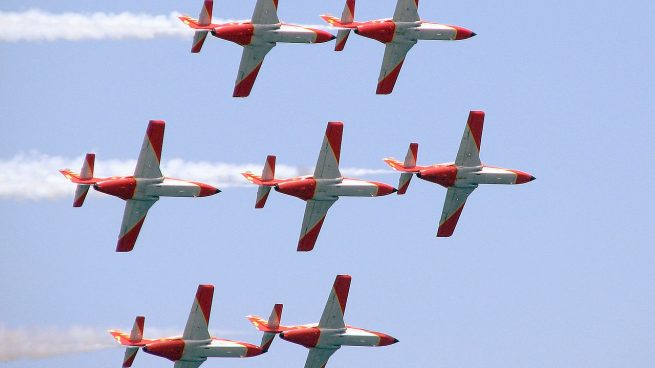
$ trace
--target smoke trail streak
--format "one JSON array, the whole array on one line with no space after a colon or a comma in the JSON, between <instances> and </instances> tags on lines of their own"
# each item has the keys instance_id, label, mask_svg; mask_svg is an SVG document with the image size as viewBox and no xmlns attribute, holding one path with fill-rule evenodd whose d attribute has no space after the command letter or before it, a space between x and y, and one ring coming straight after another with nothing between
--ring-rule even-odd
<instances>
[{"instance_id":1,"label":"smoke trail streak","mask_svg":"<svg viewBox=\"0 0 655 368\"><path fill-rule=\"evenodd\" d=\"M53 200L71 197L75 187L59 173L59 169L69 168L77 172L82 164L84 157L67 158L32 152L25 154L19 154L7 159L0 159L0 200ZM179 159L166 159L162 166L162 171L166 176L204 182L214 185L220 188L233 187L246 187L250 185L239 173L246 171L261 172L262 164L239 164L203 161L196 162ZM95 177L104 177L124 175L132 175L137 160L104 160L98 159L95 164ZM276 176L282 178L311 174L313 169L284 165L276 165ZM343 175L361 176L366 175L391 173L391 170L384 170L360 168L341 168Z\"/></svg>"},{"instance_id":2,"label":"smoke trail streak","mask_svg":"<svg viewBox=\"0 0 655 368\"><path fill-rule=\"evenodd\" d=\"M20 12L0 12L0 42L39 41L56 41L63 40L72 41L95 40L114 40L137 39L145 40L166 37L171 37L191 39L193 31L183 24L177 17L182 14L174 11L167 15L155 15L139 13L122 12L117 14L100 12L88 13L51 13L37 9L31 9ZM214 19L214 23L234 22L236 20ZM314 28L328 29L329 27L322 25L308 25Z\"/></svg>"}]
</instances>

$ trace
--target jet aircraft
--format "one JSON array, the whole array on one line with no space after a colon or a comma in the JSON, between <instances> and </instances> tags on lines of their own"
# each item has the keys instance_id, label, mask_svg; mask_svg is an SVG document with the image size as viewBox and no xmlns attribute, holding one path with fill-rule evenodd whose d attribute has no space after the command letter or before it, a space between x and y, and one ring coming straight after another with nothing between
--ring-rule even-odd
<instances>
[{"instance_id":1,"label":"jet aircraft","mask_svg":"<svg viewBox=\"0 0 655 368\"><path fill-rule=\"evenodd\" d=\"M341 175L339 165L343 128L343 122L329 122L326 131L315 170L313 175L284 179L275 179L275 166L276 156L268 156L261 177L250 172L241 173L246 179L259 186L255 208L263 208L272 188L281 193L297 197L306 201L306 205L297 251L311 251L314 247L326 215L329 208L342 196L371 197L387 195L397 191L392 186L382 183L357 179L346 178Z\"/></svg>"},{"instance_id":2,"label":"jet aircraft","mask_svg":"<svg viewBox=\"0 0 655 368\"><path fill-rule=\"evenodd\" d=\"M330 15L320 15L324 20L334 27L341 28L337 34L335 51L343 51L351 29L359 35L376 40L386 45L376 91L377 94L391 94L407 53L420 40L461 40L475 36L475 33L463 27L434 23L421 20L418 14L418 0L398 0L393 18L391 18L360 22L354 20L355 8L355 0L347 0L340 19Z\"/></svg>"},{"instance_id":3,"label":"jet aircraft","mask_svg":"<svg viewBox=\"0 0 655 368\"><path fill-rule=\"evenodd\" d=\"M133 249L148 211L153 204L161 197L202 197L217 194L220 190L210 185L198 182L164 177L160 169L160 163L164 134L165 122L160 120L150 120L133 176L100 178L94 176L94 168L95 154L87 153L80 174L73 172L69 169L59 170L63 175L72 182L77 184L73 207L81 207L91 185L96 190L125 200L126 204L116 250L118 252L128 252Z\"/></svg>"},{"instance_id":4,"label":"jet aircraft","mask_svg":"<svg viewBox=\"0 0 655 368\"><path fill-rule=\"evenodd\" d=\"M144 323L144 316L137 316L130 334L117 330L108 330L117 342L126 348L122 368L131 367L140 347L146 353L166 358L174 362L174 368L198 368L208 357L253 357L267 352L275 336L275 333L265 332L260 346L247 343L218 338L209 336L208 325L210 316L214 289L213 285L199 285L182 337L173 337L154 339L143 339Z\"/></svg>"},{"instance_id":5,"label":"jet aircraft","mask_svg":"<svg viewBox=\"0 0 655 368\"><path fill-rule=\"evenodd\" d=\"M342 346L387 346L399 341L395 338L383 333L366 330L348 325L344 321L344 315L352 276L346 275L338 275L335 281L319 323L295 326L285 326L279 324L282 309L280 304L278 315L273 325L257 316L251 316L247 317L256 328L265 333L279 333L282 339L301 345L309 349L309 353L304 368L324 368L332 355Z\"/></svg>"},{"instance_id":6,"label":"jet aircraft","mask_svg":"<svg viewBox=\"0 0 655 368\"><path fill-rule=\"evenodd\" d=\"M452 235L467 199L470 194L481 184L521 184L533 181L535 177L522 171L499 168L482 164L479 155L485 114L481 111L471 111L469 116L455 161L451 163L437 164L429 166L416 166L418 149L418 143L410 143L404 162L397 161L393 158L385 158L384 161L392 168L402 173L400 177L398 194L402 195L406 192L414 173L418 178L435 183L447 188L447 193L436 237L448 237Z\"/></svg>"},{"instance_id":7,"label":"jet aircraft","mask_svg":"<svg viewBox=\"0 0 655 368\"><path fill-rule=\"evenodd\" d=\"M208 33L244 47L232 97L247 97L250 93L262 64L265 56L278 42L287 43L322 43L332 40L336 37L327 31L285 23L280 21L277 14L278 0L258 0L255 7L251 20L246 21L223 23L212 23L212 16L213 0L205 0L198 19L187 16L182 16L178 18L195 31L191 52L199 54Z\"/></svg>"}]
</instances>

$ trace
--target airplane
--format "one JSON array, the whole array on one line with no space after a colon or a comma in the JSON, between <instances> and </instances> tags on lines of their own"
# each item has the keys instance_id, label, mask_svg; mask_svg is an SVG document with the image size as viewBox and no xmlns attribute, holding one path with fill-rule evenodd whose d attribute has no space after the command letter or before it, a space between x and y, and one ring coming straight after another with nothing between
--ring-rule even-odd
<instances>
[{"instance_id":1,"label":"airplane","mask_svg":"<svg viewBox=\"0 0 655 368\"><path fill-rule=\"evenodd\" d=\"M251 20L225 23L212 23L213 0L205 0L198 19L180 15L179 19L189 27L196 30L194 36L191 53L199 53L208 33L219 38L236 43L244 48L233 92L233 97L247 97L251 91L266 54L279 42L286 43L322 43L332 40L336 37L327 31L281 22L277 14L278 0L258 0L255 7Z\"/></svg>"},{"instance_id":2,"label":"airplane","mask_svg":"<svg viewBox=\"0 0 655 368\"><path fill-rule=\"evenodd\" d=\"M254 184L259 186L256 201L255 208L263 208L272 188L281 193L299 198L306 201L306 205L297 251L311 251L314 247L328 210L341 196L370 197L389 195L397 190L391 186L383 183L343 177L340 172L339 165L343 128L343 122L329 122L326 131L315 170L313 175L282 179L275 179L275 168L276 156L268 155L261 177L248 171L241 174L248 180Z\"/></svg>"},{"instance_id":3,"label":"airplane","mask_svg":"<svg viewBox=\"0 0 655 368\"><path fill-rule=\"evenodd\" d=\"M418 149L418 143L410 143L404 162L400 162L393 158L385 158L384 161L395 170L401 172L397 194L401 195L406 193L413 174L421 179L435 183L447 188L447 192L436 237L449 237L453 234L459 218L468 197L480 184L522 184L535 180L535 177L522 171L506 169L490 166L482 163L479 156L485 113L481 111L470 111L469 116L455 161L451 163L437 164L429 166L416 166Z\"/></svg>"},{"instance_id":4,"label":"airplane","mask_svg":"<svg viewBox=\"0 0 655 368\"><path fill-rule=\"evenodd\" d=\"M398 339L383 333L371 331L347 325L344 321L344 315L352 276L346 275L338 275L335 281L322 315L318 323L295 326L285 326L279 324L279 318L276 320L277 324L272 325L258 316L246 316L258 330L267 333L279 333L281 339L306 347L310 350L304 368L324 368L331 356L342 346L385 346L397 343ZM281 308L278 316L281 317Z\"/></svg>"},{"instance_id":5,"label":"airplane","mask_svg":"<svg viewBox=\"0 0 655 368\"><path fill-rule=\"evenodd\" d=\"M463 27L434 23L421 20L418 14L418 0L398 0L393 18L390 18L362 22L354 21L355 7L355 0L347 0L340 18L330 15L320 15L330 25L341 29L337 32L335 51L343 51L351 29L359 35L376 40L386 45L377 85L376 94L391 94L407 53L420 40L462 40L475 36L475 33Z\"/></svg>"},{"instance_id":6,"label":"airplane","mask_svg":"<svg viewBox=\"0 0 655 368\"><path fill-rule=\"evenodd\" d=\"M143 339L144 324L145 316L137 316L130 334L117 330L109 330L109 332L119 344L126 347L122 368L131 367L140 347L146 353L165 358L174 362L174 368L197 368L210 357L239 358L256 356L268 352L276 333L264 332L260 346L221 338L211 337L208 330L208 324L210 316L214 289L214 285L199 285L182 337L173 337L154 339ZM274 307L272 315L277 311Z\"/></svg>"},{"instance_id":7,"label":"airplane","mask_svg":"<svg viewBox=\"0 0 655 368\"><path fill-rule=\"evenodd\" d=\"M160 163L164 134L165 122L161 120L150 120L133 176L116 176L105 178L94 177L94 169L95 153L87 153L80 173L76 173L68 169L58 170L70 181L77 184L74 200L73 207L81 207L91 186L96 190L125 200L126 204L116 249L117 252L128 252L133 249L148 211L152 205L162 197L204 197L220 193L220 190L208 184L192 181L164 177L160 169Z\"/></svg>"}]
</instances>

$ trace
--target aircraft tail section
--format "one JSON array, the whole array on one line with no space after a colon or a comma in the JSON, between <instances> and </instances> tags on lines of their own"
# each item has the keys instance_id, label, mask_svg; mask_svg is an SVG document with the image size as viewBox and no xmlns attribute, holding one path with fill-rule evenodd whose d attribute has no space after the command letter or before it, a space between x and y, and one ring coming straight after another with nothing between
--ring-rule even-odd
<instances>
[{"instance_id":1,"label":"aircraft tail section","mask_svg":"<svg viewBox=\"0 0 655 368\"><path fill-rule=\"evenodd\" d=\"M83 165L79 174L68 169L60 170L63 175L72 182L78 184L76 188L73 205L73 207L81 207L83 204L89 189L91 185L98 181L93 178L95 155L94 153L87 153L85 157Z\"/></svg>"},{"instance_id":2,"label":"aircraft tail section","mask_svg":"<svg viewBox=\"0 0 655 368\"><path fill-rule=\"evenodd\" d=\"M279 331L281 317L283 308L283 304L275 304L272 311L266 324L267 331L262 331L264 332L261 343L261 347L264 352L268 351L276 335Z\"/></svg>"},{"instance_id":3,"label":"aircraft tail section","mask_svg":"<svg viewBox=\"0 0 655 368\"><path fill-rule=\"evenodd\" d=\"M187 16L182 16L178 18L190 28L197 29L194 35L191 51L193 53L198 53L200 52L208 33L211 28L213 5L213 0L204 0L204 3L197 20Z\"/></svg>"},{"instance_id":4,"label":"aircraft tail section","mask_svg":"<svg viewBox=\"0 0 655 368\"><path fill-rule=\"evenodd\" d=\"M410 143L404 162L398 161L392 158L385 158L384 161L395 170L401 172L398 188L399 188L397 193L400 195L405 194L412 178L413 174L419 172L420 169L416 166L418 149L418 143Z\"/></svg>"},{"instance_id":5,"label":"aircraft tail section","mask_svg":"<svg viewBox=\"0 0 655 368\"><path fill-rule=\"evenodd\" d=\"M145 318L142 316L137 316L130 334L129 335L119 330L109 330L110 334L115 338L118 343L126 347L125 353L122 366L123 368L127 368L131 367L140 347L144 346L143 336L144 322Z\"/></svg>"},{"instance_id":6,"label":"aircraft tail section","mask_svg":"<svg viewBox=\"0 0 655 368\"><path fill-rule=\"evenodd\" d=\"M262 208L264 207L272 186L273 188L279 181L274 178L275 174L275 168L276 156L272 155L268 155L261 176L256 175L251 172L241 173L246 179L254 184L259 186L256 201L255 208Z\"/></svg>"},{"instance_id":7,"label":"aircraft tail section","mask_svg":"<svg viewBox=\"0 0 655 368\"><path fill-rule=\"evenodd\" d=\"M346 0L342 14L340 19L329 15L322 15L321 17L327 22L331 25L336 27L345 28L338 31L336 39L335 51L341 51L344 49L350 33L351 28L356 28L353 24L354 20L355 8L355 0Z\"/></svg>"}]
</instances>

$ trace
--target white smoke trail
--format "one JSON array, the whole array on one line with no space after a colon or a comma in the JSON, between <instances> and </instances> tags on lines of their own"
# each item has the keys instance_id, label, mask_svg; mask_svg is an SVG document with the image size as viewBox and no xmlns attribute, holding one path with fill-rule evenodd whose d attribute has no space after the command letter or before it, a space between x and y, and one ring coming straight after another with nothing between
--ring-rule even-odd
<instances>
[{"instance_id":1,"label":"white smoke trail","mask_svg":"<svg viewBox=\"0 0 655 368\"><path fill-rule=\"evenodd\" d=\"M22 359L41 359L68 354L87 352L113 348L121 348L110 335L107 330L97 328L76 326L67 328L47 327L9 328L0 323L0 362L12 361ZM146 327L146 338L153 338L172 337L180 335L180 328L156 328ZM214 335L221 336L232 336L247 335L248 331L234 330L236 331L220 330ZM130 329L124 329L128 334Z\"/></svg>"},{"instance_id":2,"label":"white smoke trail","mask_svg":"<svg viewBox=\"0 0 655 368\"><path fill-rule=\"evenodd\" d=\"M167 15L157 15L123 12L118 14L101 12L89 13L51 13L37 9L31 9L23 12L0 12L0 42L39 41L53 41L64 40L71 41L94 40L152 39L163 37L173 37L191 39L193 31L183 24L177 17L182 14L174 11ZM234 22L236 20L220 19L213 19L214 23ZM323 25L308 25L308 27L324 29L331 28Z\"/></svg>"},{"instance_id":3,"label":"white smoke trail","mask_svg":"<svg viewBox=\"0 0 655 368\"><path fill-rule=\"evenodd\" d=\"M41 200L48 199L53 200L71 197L75 187L59 173L59 169L69 168L77 172L82 164L84 157L67 158L32 152L25 154L20 154L8 159L0 159L0 200L6 199L17 200ZM182 159L166 159L162 165L162 172L169 177L199 181L214 185L220 188L233 187L245 187L250 185L239 173L246 171L261 172L263 164L238 164L202 161L198 162L186 161ZM107 160L97 159L95 165L95 177L104 177L126 175L132 175L137 160L119 160L111 159ZM314 170L285 165L276 165L276 177L284 178L310 174ZM391 173L391 170L384 170L360 168L342 168L342 174L356 176Z\"/></svg>"},{"instance_id":4,"label":"white smoke trail","mask_svg":"<svg viewBox=\"0 0 655 368\"><path fill-rule=\"evenodd\" d=\"M42 328L10 329L0 324L0 362L21 359L39 359L66 354L100 350L110 348L115 346L111 337L106 331L85 327L71 327L67 329L53 328Z\"/></svg>"}]
</instances>

